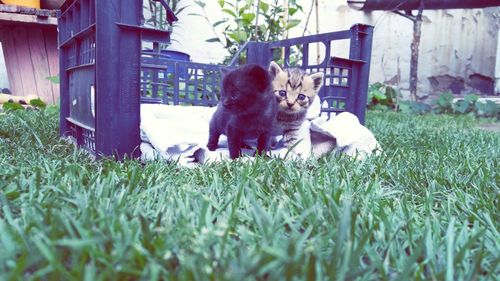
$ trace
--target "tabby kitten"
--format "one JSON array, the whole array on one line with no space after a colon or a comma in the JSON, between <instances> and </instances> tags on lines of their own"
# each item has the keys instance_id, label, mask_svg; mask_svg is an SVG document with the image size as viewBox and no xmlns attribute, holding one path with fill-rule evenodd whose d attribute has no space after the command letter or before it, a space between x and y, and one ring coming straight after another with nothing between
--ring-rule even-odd
<instances>
[{"instance_id":1,"label":"tabby kitten","mask_svg":"<svg viewBox=\"0 0 500 281\"><path fill-rule=\"evenodd\" d=\"M277 117L277 125L283 130L283 139L285 147L290 148L297 146L299 148L293 150L305 156L309 155L311 151L311 146L308 123L304 122L306 118L307 111L313 102L323 83L324 72L319 72L308 74L303 70L299 68L291 68L283 70L278 64L272 61L269 67L269 71L273 79L272 83L275 96L279 105ZM302 142L297 144L298 140Z\"/></svg>"},{"instance_id":2,"label":"tabby kitten","mask_svg":"<svg viewBox=\"0 0 500 281\"><path fill-rule=\"evenodd\" d=\"M217 148L220 135L224 134L227 136L230 158L235 159L241 155L241 149L245 147L244 139L257 138L257 149L256 153L260 154L268 150L270 142L272 125L275 122L278 109L278 105L274 102L274 98L270 76L267 70L256 64L248 64L224 74L222 84L221 99L218 104L217 108L210 122L209 137L207 147L211 152Z\"/></svg>"}]
</instances>

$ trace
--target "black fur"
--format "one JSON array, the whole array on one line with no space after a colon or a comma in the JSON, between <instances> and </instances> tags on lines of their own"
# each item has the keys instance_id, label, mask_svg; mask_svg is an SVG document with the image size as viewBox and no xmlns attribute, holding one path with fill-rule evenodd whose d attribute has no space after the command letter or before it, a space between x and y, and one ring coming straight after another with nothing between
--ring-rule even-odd
<instances>
[{"instance_id":1,"label":"black fur","mask_svg":"<svg viewBox=\"0 0 500 281\"><path fill-rule=\"evenodd\" d=\"M227 72L224 77L222 83L221 99L213 116L210 122L209 138L207 148L212 151L217 148L220 135L225 134L228 140L228 145L231 159L235 159L241 155L241 150L245 145L243 140L251 138L257 138L257 154L265 153L269 148L272 126L276 119L278 108L272 89L271 78L267 70L256 64L247 64L237 69Z\"/></svg>"}]
</instances>

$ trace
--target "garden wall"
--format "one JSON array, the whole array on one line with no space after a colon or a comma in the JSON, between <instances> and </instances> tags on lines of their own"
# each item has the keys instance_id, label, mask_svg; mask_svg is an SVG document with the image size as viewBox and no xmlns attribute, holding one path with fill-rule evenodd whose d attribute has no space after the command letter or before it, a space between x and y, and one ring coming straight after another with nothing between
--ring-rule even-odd
<instances>
[{"instance_id":1,"label":"garden wall","mask_svg":"<svg viewBox=\"0 0 500 281\"><path fill-rule=\"evenodd\" d=\"M422 98L449 90L456 94L479 93L486 95L498 94L500 86L495 90L495 79L500 78L500 70L496 67L498 32L500 25L500 7L481 9L424 11L419 63L419 94ZM326 32L345 29L356 23L367 23L375 26L370 83L384 82L398 88L407 96L409 87L410 47L413 36L413 26L411 21L394 13L377 11L369 13L354 10L348 7L346 1L335 1L319 0L319 32ZM227 53L216 43L205 43L205 39L214 37L211 28L202 17L180 15L178 25L173 34L173 48L188 52L194 61L213 62L220 62ZM224 16L217 4L217 1L206 1L207 14L215 22ZM309 11L311 2L307 0L299 0L303 6L306 14L295 17L304 19L299 27L292 30L290 37L300 36L303 32L306 15ZM315 16L313 11L308 27L307 35L316 31ZM193 3L182 14L187 15L192 12L200 13L200 9ZM339 44L333 47L343 49L347 55L347 44ZM192 0L184 0L186 4L192 3Z\"/></svg>"},{"instance_id":2,"label":"garden wall","mask_svg":"<svg viewBox=\"0 0 500 281\"><path fill-rule=\"evenodd\" d=\"M424 11L418 70L419 79L418 88L419 96L424 97L446 91L450 91L457 95L461 94L474 93L485 95L492 95L496 93L495 85L498 32L500 25L500 8L486 8L487 9L455 10L428 10ZM380 11L368 13L353 10L344 5L334 4L327 1L320 1L324 7L319 9L333 11L331 16L326 17L320 14L320 30L347 25L354 21L375 25L372 57L371 82L382 82L393 85L401 89L404 93L408 93L409 84L410 54L410 45L413 38L413 25L411 21L394 13ZM331 18L335 19L332 24Z\"/></svg>"}]
</instances>

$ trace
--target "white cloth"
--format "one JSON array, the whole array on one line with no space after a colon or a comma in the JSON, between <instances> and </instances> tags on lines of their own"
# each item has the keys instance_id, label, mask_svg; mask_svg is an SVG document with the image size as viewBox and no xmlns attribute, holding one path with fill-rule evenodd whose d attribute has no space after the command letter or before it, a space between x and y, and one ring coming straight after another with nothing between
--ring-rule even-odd
<instances>
[{"instance_id":1,"label":"white cloth","mask_svg":"<svg viewBox=\"0 0 500 281\"><path fill-rule=\"evenodd\" d=\"M163 159L177 161L182 166L190 166L202 163L214 162L230 158L227 146L227 139L222 135L219 142L219 148L215 151L208 151L206 144L208 140L209 122L216 108L193 106L176 106L157 104L141 104L141 138L143 142L140 147L143 160ZM355 115L345 112L333 117L329 121L324 117L317 117L319 112L319 101L308 111L308 119L301 128L307 139L298 143L291 153L285 148L278 148L271 151L271 155L282 157L286 156L291 158L296 157L304 159L311 156L318 157L333 151L337 151L361 158L379 150L380 146L371 132L365 127L361 125ZM244 150L245 153L251 157L253 150Z\"/></svg>"},{"instance_id":2,"label":"white cloth","mask_svg":"<svg viewBox=\"0 0 500 281\"><path fill-rule=\"evenodd\" d=\"M311 121L311 131L312 133L335 138L336 141L334 150L341 152L358 159L362 159L373 153L377 154L382 151L380 146L372 132L364 126L359 123L359 119L351 113L347 112L343 112L333 117L329 120L323 117L316 118ZM313 151L317 150L321 152L315 153L316 157L323 155L329 151L320 151L320 142L316 142L316 146L313 142Z\"/></svg>"}]
</instances>

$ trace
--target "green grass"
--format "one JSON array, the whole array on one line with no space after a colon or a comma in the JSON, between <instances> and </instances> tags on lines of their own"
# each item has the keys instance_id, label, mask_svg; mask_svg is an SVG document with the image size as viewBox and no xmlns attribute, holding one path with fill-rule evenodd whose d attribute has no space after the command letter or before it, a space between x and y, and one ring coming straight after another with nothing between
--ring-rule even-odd
<instances>
[{"instance_id":1,"label":"green grass","mask_svg":"<svg viewBox=\"0 0 500 281\"><path fill-rule=\"evenodd\" d=\"M0 280L300 280L499 280L500 244L499 225L500 133L480 130L476 119L462 116L418 116L393 113L368 112L367 123L385 149L383 155L357 163L344 156L332 155L316 161L298 162L258 159L252 163L229 162L192 169L181 168L160 162L142 164L135 161L120 163L107 160L93 161L82 152L60 140L57 134L57 113L48 109L37 112L19 112L0 115Z\"/></svg>"}]
</instances>

